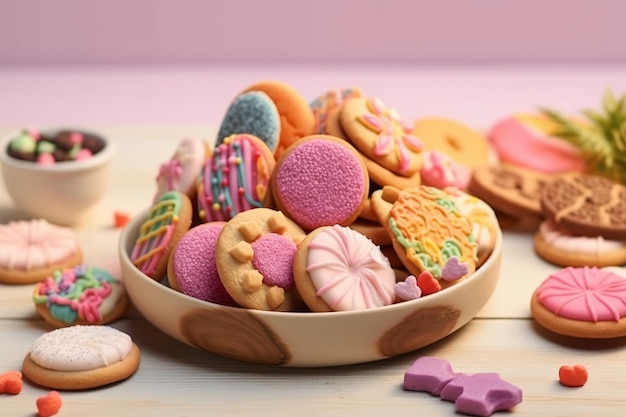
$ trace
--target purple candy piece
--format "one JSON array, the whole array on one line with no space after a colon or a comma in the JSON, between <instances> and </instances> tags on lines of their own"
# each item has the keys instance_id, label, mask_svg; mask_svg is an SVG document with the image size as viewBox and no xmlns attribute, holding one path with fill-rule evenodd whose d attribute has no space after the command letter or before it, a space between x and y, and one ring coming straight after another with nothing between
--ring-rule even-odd
<instances>
[{"instance_id":1,"label":"purple candy piece","mask_svg":"<svg viewBox=\"0 0 626 417\"><path fill-rule=\"evenodd\" d=\"M442 273L442 279L449 281L454 281L462 277L468 273L468 268L466 264L460 262L456 256L451 256L447 261L443 268Z\"/></svg>"},{"instance_id":2,"label":"purple candy piece","mask_svg":"<svg viewBox=\"0 0 626 417\"><path fill-rule=\"evenodd\" d=\"M406 301L416 299L422 296L422 291L417 284L417 278L413 275L409 275L405 280L396 283L394 289L395 295L401 299Z\"/></svg>"},{"instance_id":3,"label":"purple candy piece","mask_svg":"<svg viewBox=\"0 0 626 417\"><path fill-rule=\"evenodd\" d=\"M496 411L503 410L507 410L518 404L522 401L522 393L521 389L510 383L501 379L498 373L481 373L470 375L462 373L447 383L440 392L440 397L445 400L454 401L457 412L482 417L489 416Z\"/></svg>"},{"instance_id":4,"label":"purple candy piece","mask_svg":"<svg viewBox=\"0 0 626 417\"><path fill-rule=\"evenodd\" d=\"M452 370L450 363L446 360L433 357L424 356L417 359L409 369L405 372L404 379L404 389L411 391L422 391L427 392L433 395L439 395L442 389L451 381L460 375Z\"/></svg>"}]
</instances>

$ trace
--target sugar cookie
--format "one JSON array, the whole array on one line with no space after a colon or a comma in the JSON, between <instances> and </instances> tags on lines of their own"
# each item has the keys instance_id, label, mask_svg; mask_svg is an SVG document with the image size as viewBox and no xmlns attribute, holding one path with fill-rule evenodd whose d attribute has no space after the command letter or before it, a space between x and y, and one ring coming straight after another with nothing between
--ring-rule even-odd
<instances>
[{"instance_id":1,"label":"sugar cookie","mask_svg":"<svg viewBox=\"0 0 626 417\"><path fill-rule=\"evenodd\" d=\"M157 200L164 192L175 190L180 191L188 195L191 200L195 199L196 193L196 182L209 151L207 143L199 138L188 137L181 140L172 156L168 161L161 164L156 180L157 186L157 190L153 202Z\"/></svg>"}]
</instances>

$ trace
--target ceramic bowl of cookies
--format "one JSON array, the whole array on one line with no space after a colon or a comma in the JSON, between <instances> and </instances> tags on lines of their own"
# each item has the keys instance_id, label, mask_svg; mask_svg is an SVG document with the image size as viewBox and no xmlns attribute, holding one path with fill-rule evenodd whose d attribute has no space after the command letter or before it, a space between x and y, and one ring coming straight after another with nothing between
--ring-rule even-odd
<instances>
[{"instance_id":1,"label":"ceramic bowl of cookies","mask_svg":"<svg viewBox=\"0 0 626 417\"><path fill-rule=\"evenodd\" d=\"M0 166L5 187L17 208L25 214L35 218L42 218L59 225L70 226L74 224L104 196L109 183L109 172L116 146L111 141L100 134L83 129L71 128L49 128L40 130L24 129L14 130L3 137L0 142Z\"/></svg>"},{"instance_id":2,"label":"ceramic bowl of cookies","mask_svg":"<svg viewBox=\"0 0 626 417\"><path fill-rule=\"evenodd\" d=\"M166 285L167 280L155 280L140 270L132 260L140 234L145 232L145 223L151 219L151 211L147 210L134 218L122 231L119 243L119 253L123 278L130 298L140 313L150 322L166 334L190 346L224 357L245 362L286 367L323 367L362 363L380 360L411 352L443 339L465 325L477 315L492 295L499 277L502 251L502 235L500 229L496 229L495 243L489 257L474 271L464 279L435 293L379 307L347 311L312 312L308 311L272 311L231 306L209 302L189 296ZM220 232L219 243L224 230ZM146 238L157 239L154 235Z\"/></svg>"}]
</instances>

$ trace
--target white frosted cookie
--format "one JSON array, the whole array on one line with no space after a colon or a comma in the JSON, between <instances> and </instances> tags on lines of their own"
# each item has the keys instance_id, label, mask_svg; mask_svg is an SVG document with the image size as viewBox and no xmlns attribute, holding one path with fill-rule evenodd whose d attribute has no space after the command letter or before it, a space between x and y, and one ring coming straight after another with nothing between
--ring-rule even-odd
<instances>
[{"instance_id":1,"label":"white frosted cookie","mask_svg":"<svg viewBox=\"0 0 626 417\"><path fill-rule=\"evenodd\" d=\"M203 166L209 152L208 145L204 140L192 137L181 139L173 155L168 161L161 164L156 178L157 190L153 202L156 202L163 193L170 191L179 191L188 195L193 200L196 195L196 181L201 172Z\"/></svg>"},{"instance_id":2,"label":"white frosted cookie","mask_svg":"<svg viewBox=\"0 0 626 417\"><path fill-rule=\"evenodd\" d=\"M92 325L77 325L57 329L44 334L37 339L24 359L22 371L25 377L37 384L49 388L70 390L87 389L105 385L128 378L137 370L140 360L140 352L128 334L108 326Z\"/></svg>"},{"instance_id":3,"label":"white frosted cookie","mask_svg":"<svg viewBox=\"0 0 626 417\"><path fill-rule=\"evenodd\" d=\"M73 230L69 228L51 224L43 219L35 219L28 221L15 221L0 225L0 282L8 284L31 284L39 282L56 270L75 266L81 263L83 259L83 254Z\"/></svg>"}]
</instances>

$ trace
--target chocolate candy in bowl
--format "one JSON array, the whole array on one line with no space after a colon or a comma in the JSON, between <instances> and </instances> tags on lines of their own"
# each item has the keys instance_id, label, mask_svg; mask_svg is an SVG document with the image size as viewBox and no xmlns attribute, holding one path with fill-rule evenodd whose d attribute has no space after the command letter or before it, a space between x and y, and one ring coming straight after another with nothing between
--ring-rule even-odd
<instances>
[{"instance_id":1,"label":"chocolate candy in bowl","mask_svg":"<svg viewBox=\"0 0 626 417\"><path fill-rule=\"evenodd\" d=\"M502 236L499 230L492 254L476 272L462 281L437 293L412 300L374 309L343 312L284 312L257 310L219 305L197 299L176 291L145 275L132 262L130 256L141 226L149 214L145 211L134 218L123 230L119 242L119 253L123 277L128 293L139 312L150 322L162 331L181 342L224 357L253 363L292 367L318 367L355 364L379 360L410 352L440 340L467 324L481 309L492 295L499 277L502 249Z\"/></svg>"}]
</instances>

